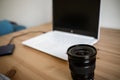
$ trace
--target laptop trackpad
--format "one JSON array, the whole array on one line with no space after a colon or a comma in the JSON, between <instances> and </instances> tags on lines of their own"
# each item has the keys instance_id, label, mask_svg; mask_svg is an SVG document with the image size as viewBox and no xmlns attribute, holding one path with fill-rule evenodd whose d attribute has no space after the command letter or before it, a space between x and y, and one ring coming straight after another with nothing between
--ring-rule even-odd
<instances>
[{"instance_id":1,"label":"laptop trackpad","mask_svg":"<svg viewBox=\"0 0 120 80\"><path fill-rule=\"evenodd\" d=\"M80 35L73 34L64 32L54 31L50 31L52 32L49 32L45 34L38 36L34 38L32 38L23 42L24 45L28 46L33 48L44 52L57 57L62 59L67 60L67 57L66 52L69 47L73 45L80 44L88 44L92 45L95 39L94 38Z\"/></svg>"}]
</instances>

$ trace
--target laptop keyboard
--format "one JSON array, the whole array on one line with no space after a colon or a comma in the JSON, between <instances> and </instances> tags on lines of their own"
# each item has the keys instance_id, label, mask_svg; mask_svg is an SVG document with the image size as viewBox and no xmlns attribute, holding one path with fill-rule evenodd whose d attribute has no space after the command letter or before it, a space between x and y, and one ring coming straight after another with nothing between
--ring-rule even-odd
<instances>
[{"instance_id":1,"label":"laptop keyboard","mask_svg":"<svg viewBox=\"0 0 120 80\"><path fill-rule=\"evenodd\" d=\"M70 46L68 45L72 46L70 45L81 44L90 44L91 42L94 38L92 38L80 35L72 34L68 33L70 34L63 32L65 34L58 33L60 32L55 32L55 34L52 34L52 38L51 39L53 40L50 40L54 42L52 43L57 42L59 44L65 45L68 46L66 45Z\"/></svg>"},{"instance_id":2,"label":"laptop keyboard","mask_svg":"<svg viewBox=\"0 0 120 80\"><path fill-rule=\"evenodd\" d=\"M94 38L89 37L80 35L73 34L64 32L53 31L55 32L49 32L47 33L36 37L23 42L23 44L33 48L47 53L51 55L55 56L59 58L61 58L65 60L67 60L67 57L66 52L69 47L73 45L80 44L91 44L93 42ZM64 34L61 34L62 33Z\"/></svg>"}]
</instances>

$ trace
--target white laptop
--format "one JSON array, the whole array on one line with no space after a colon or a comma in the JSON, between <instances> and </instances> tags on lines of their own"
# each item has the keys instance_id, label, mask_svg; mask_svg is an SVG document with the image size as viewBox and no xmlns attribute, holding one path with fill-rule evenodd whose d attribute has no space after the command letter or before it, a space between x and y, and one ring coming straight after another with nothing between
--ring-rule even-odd
<instances>
[{"instance_id":1,"label":"white laptop","mask_svg":"<svg viewBox=\"0 0 120 80\"><path fill-rule=\"evenodd\" d=\"M59 59L67 60L67 55L66 53L68 48L73 45L80 44L87 44L92 45L96 43L98 41L99 37L99 16L100 4L100 0L92 0L94 1L86 0L76 0L78 1L70 0L53 0L53 31L48 32L44 34L37 36L22 42L23 45L30 47L48 54L53 56L56 57L61 58Z\"/></svg>"}]
</instances>

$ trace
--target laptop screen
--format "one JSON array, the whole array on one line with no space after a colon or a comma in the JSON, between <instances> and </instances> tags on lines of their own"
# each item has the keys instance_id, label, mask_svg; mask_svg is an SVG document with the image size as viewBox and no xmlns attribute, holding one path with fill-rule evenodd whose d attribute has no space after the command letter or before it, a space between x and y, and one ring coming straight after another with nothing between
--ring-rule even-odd
<instances>
[{"instance_id":1,"label":"laptop screen","mask_svg":"<svg viewBox=\"0 0 120 80\"><path fill-rule=\"evenodd\" d=\"M99 14L100 4L100 0L53 0L53 30L57 30L69 32L85 35L90 36L97 38L98 38L99 21Z\"/></svg>"}]
</instances>

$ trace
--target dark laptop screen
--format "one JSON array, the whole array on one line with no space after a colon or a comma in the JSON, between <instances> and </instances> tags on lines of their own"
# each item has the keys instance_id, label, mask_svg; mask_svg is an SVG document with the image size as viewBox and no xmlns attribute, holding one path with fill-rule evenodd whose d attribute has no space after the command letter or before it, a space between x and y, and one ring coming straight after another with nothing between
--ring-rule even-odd
<instances>
[{"instance_id":1,"label":"dark laptop screen","mask_svg":"<svg viewBox=\"0 0 120 80\"><path fill-rule=\"evenodd\" d=\"M53 29L55 30L59 30L69 32L71 32L84 35L92 36L96 38L98 38L97 34L98 36L99 17L100 1L101 0L53 0Z\"/></svg>"}]
</instances>

